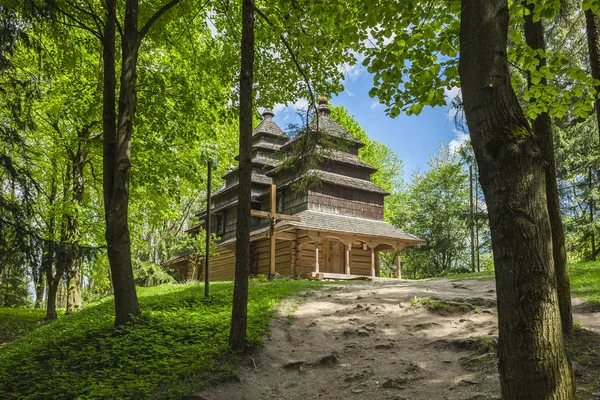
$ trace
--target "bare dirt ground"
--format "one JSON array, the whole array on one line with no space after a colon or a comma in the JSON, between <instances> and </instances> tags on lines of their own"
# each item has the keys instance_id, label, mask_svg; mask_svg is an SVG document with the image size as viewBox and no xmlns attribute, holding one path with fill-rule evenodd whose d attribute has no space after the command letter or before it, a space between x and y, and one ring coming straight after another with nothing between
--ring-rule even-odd
<instances>
[{"instance_id":1,"label":"bare dirt ground","mask_svg":"<svg viewBox=\"0 0 600 400\"><path fill-rule=\"evenodd\" d=\"M500 399L499 380L494 349L497 336L497 321L494 280L486 280L453 282L446 279L417 282L378 282L332 287L310 293L301 300L290 301L280 306L262 348L256 350L244 359L240 368L238 381L210 388L198 397L209 400L226 399L254 400L261 399L381 399L385 400L420 399ZM579 331L583 336L571 344L572 350L582 356L574 362L581 398L600 398L600 379L596 365L600 358L600 311L588 309L582 301L575 302L575 319L593 330Z\"/></svg>"}]
</instances>

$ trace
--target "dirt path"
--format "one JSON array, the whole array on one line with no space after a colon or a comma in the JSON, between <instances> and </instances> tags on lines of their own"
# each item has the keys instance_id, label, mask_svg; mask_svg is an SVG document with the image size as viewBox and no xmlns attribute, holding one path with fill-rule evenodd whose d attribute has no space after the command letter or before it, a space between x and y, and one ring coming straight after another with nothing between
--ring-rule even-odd
<instances>
[{"instance_id":1,"label":"dirt path","mask_svg":"<svg viewBox=\"0 0 600 400\"><path fill-rule=\"evenodd\" d=\"M369 283L333 287L315 292L302 303L292 302L280 307L262 348L249 355L243 362L239 375L239 382L225 384L206 391L200 395L208 400L227 399L253 400L272 399L393 399L499 399L499 383L493 348L497 332L497 322L494 280L452 282L446 279L431 281L413 282ZM600 313L577 315L575 319L598 323Z\"/></svg>"}]
</instances>

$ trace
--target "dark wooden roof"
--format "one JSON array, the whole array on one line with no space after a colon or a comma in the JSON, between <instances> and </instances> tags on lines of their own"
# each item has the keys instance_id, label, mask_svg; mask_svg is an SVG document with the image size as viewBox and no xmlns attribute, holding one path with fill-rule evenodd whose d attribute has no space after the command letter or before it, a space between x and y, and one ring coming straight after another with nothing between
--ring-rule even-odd
<instances>
[{"instance_id":1,"label":"dark wooden roof","mask_svg":"<svg viewBox=\"0 0 600 400\"><path fill-rule=\"evenodd\" d=\"M346 175L338 174L322 170L312 169L301 176L297 176L287 182L279 185L282 186L287 186L296 182L303 178L314 178L320 181L334 184L340 186L368 192L378 193L384 195L389 195L389 192L388 192L371 181L352 177Z\"/></svg>"},{"instance_id":2,"label":"dark wooden roof","mask_svg":"<svg viewBox=\"0 0 600 400\"><path fill-rule=\"evenodd\" d=\"M265 109L262 115L263 119L259 125L255 128L252 134L253 138L258 137L262 135L266 135L287 140L290 138L273 120L274 114L270 109Z\"/></svg>"},{"instance_id":3,"label":"dark wooden roof","mask_svg":"<svg viewBox=\"0 0 600 400\"><path fill-rule=\"evenodd\" d=\"M331 112L327 103L318 105L317 110L317 115L309 124L309 130L315 132L317 131L317 124L318 126L318 134L324 134L336 139L341 139L346 142L357 145L359 148L364 147L364 144L336 122L332 120L329 116ZM296 142L307 134L308 130L304 129L282 146L282 150L286 150Z\"/></svg>"},{"instance_id":4,"label":"dark wooden roof","mask_svg":"<svg viewBox=\"0 0 600 400\"><path fill-rule=\"evenodd\" d=\"M253 157L251 161L253 165L253 169L257 166L266 167L270 169L279 164L277 154L282 145L289 138L272 119L274 115L270 109L265 109L263 113L263 121L253 130L253 146L252 144ZM251 180L253 184L263 185L270 185L272 182L272 178L253 170ZM238 186L237 182L234 178L222 186L212 196L217 197L223 193ZM222 176L224 178L232 177L236 174L239 168L235 166ZM267 150L267 152L258 153L258 149ZM255 185L253 185L253 190L255 190Z\"/></svg>"},{"instance_id":5,"label":"dark wooden roof","mask_svg":"<svg viewBox=\"0 0 600 400\"><path fill-rule=\"evenodd\" d=\"M312 231L319 231L333 233L347 234L368 237L387 238L415 244L425 244L424 240L400 229L395 226L384 221L321 212L309 210L306 210L294 215L300 217L301 221L281 221L276 224L276 229L280 229L289 226ZM250 235L256 235L269 231L268 227L253 231ZM235 237L222 243L224 245L230 244L235 242Z\"/></svg>"}]
</instances>

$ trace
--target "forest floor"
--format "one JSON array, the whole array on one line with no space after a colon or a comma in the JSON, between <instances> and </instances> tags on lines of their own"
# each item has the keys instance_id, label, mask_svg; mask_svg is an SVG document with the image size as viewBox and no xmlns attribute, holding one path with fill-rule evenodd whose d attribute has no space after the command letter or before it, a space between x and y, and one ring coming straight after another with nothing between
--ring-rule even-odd
<instances>
[{"instance_id":1,"label":"forest floor","mask_svg":"<svg viewBox=\"0 0 600 400\"><path fill-rule=\"evenodd\" d=\"M429 281L397 282L379 282L330 287L315 291L309 296L288 300L279 306L263 347L255 349L242 360L237 377L233 382L213 387L191 398L212 400L225 399L387 399L391 400L414 399L500 399L499 378L496 365L497 320L495 285L493 279L455 281L438 279ZM583 399L600 399L600 307L574 298L574 308L577 331L568 341L569 352L574 365L579 397Z\"/></svg>"}]
</instances>

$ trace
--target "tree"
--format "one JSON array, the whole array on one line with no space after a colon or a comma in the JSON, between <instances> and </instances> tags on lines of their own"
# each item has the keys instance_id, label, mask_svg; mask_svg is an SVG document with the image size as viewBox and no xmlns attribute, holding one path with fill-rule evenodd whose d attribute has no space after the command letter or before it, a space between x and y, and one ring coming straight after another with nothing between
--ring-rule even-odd
<instances>
[{"instance_id":1,"label":"tree","mask_svg":"<svg viewBox=\"0 0 600 400\"><path fill-rule=\"evenodd\" d=\"M564 231L562 220L557 184L554 141L551 118L547 110L534 117L532 124L532 129L538 139L545 163L545 178L547 205L551 228L553 259L556 278L561 323L563 332L570 333L573 328L573 322L567 259ZM533 72L541 73L546 66L546 59L537 52L546 53L546 46L544 36L544 30L541 19L534 23L535 10L533 5L528 5L529 15L525 15L524 34L527 45L535 54L534 58L540 61ZM534 86L533 80L535 76L530 72L528 76L528 88ZM543 75L539 80L542 85L547 85L547 79Z\"/></svg>"},{"instance_id":2,"label":"tree","mask_svg":"<svg viewBox=\"0 0 600 400\"><path fill-rule=\"evenodd\" d=\"M460 77L466 118L480 172L480 179L488 207L496 272L499 326L499 365L503 399L530 398L550 398L575 399L574 381L561 330L552 249L552 234L546 198L546 178L542 150L522 111L512 87L508 68L507 47L509 16L508 3L502 0L484 2L464 0L462 4L460 35Z\"/></svg>"},{"instance_id":3,"label":"tree","mask_svg":"<svg viewBox=\"0 0 600 400\"><path fill-rule=\"evenodd\" d=\"M457 154L452 154L448 147L442 145L437 155L432 155L429 163L430 169L424 174L414 174L405 194L404 212L395 218L394 223L414 233L426 241L426 245L404 250L406 272L416 278L424 278L445 275L454 271L463 271L468 268L467 246L468 242L468 215L467 211L468 197L468 178L465 168L459 160Z\"/></svg>"},{"instance_id":4,"label":"tree","mask_svg":"<svg viewBox=\"0 0 600 400\"><path fill-rule=\"evenodd\" d=\"M234 351L239 351L244 349L246 342L248 289L249 257L250 225L251 177L252 168L251 164L253 96L254 50L254 0L242 0L242 31L241 48L240 91L239 103L240 107L239 169L239 187L236 234L236 263L231 327L229 343Z\"/></svg>"}]
</instances>

